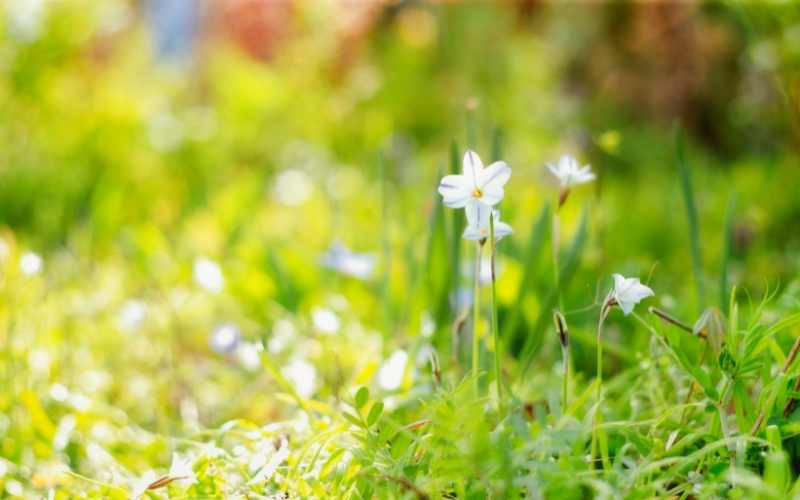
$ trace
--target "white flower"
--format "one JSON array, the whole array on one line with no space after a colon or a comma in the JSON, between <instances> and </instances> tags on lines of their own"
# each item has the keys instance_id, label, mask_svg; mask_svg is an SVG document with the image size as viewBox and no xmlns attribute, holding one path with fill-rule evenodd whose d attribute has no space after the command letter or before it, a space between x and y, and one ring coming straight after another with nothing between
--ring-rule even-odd
<instances>
[{"instance_id":1,"label":"white flower","mask_svg":"<svg viewBox=\"0 0 800 500\"><path fill-rule=\"evenodd\" d=\"M312 321L315 329L316 329L322 333L329 335L336 333L340 327L340 323L339 319L335 313L329 309L315 308L312 311Z\"/></svg>"},{"instance_id":2,"label":"white flower","mask_svg":"<svg viewBox=\"0 0 800 500\"><path fill-rule=\"evenodd\" d=\"M654 296L654 292L648 287L641 284L639 278L630 278L626 279L622 275L614 274L615 284L615 289L613 293L613 298L622 309L626 316L633 310L634 306L647 296Z\"/></svg>"},{"instance_id":3,"label":"white flower","mask_svg":"<svg viewBox=\"0 0 800 500\"><path fill-rule=\"evenodd\" d=\"M479 202L478 205L478 210L474 220L470 220L468 225L461 237L468 240L477 241L490 237L490 232L489 213L492 212L492 216L494 220L494 236L496 240L502 237L513 233L511 226L500 221L500 210L493 210ZM470 218L468 210L468 219Z\"/></svg>"},{"instance_id":4,"label":"white flower","mask_svg":"<svg viewBox=\"0 0 800 500\"><path fill-rule=\"evenodd\" d=\"M377 259L375 255L371 253L364 253L362 254L351 252L347 246L339 240L335 240L330 244L329 251L319 255L319 262L322 266L356 278L362 280L368 280L372 278L377 264Z\"/></svg>"},{"instance_id":5,"label":"white flower","mask_svg":"<svg viewBox=\"0 0 800 500\"><path fill-rule=\"evenodd\" d=\"M27 251L21 256L19 264L20 270L27 276L31 276L37 274L42 270L44 263L41 256L33 252Z\"/></svg>"},{"instance_id":6,"label":"white flower","mask_svg":"<svg viewBox=\"0 0 800 500\"><path fill-rule=\"evenodd\" d=\"M225 284L224 276L220 267L217 263L206 258L202 257L195 260L193 270L193 276L196 283L202 288L210 292L215 293L221 292Z\"/></svg>"},{"instance_id":7,"label":"white flower","mask_svg":"<svg viewBox=\"0 0 800 500\"><path fill-rule=\"evenodd\" d=\"M133 500L139 500L157 479L156 473L152 470L148 470L141 478L131 492Z\"/></svg>"},{"instance_id":8,"label":"white flower","mask_svg":"<svg viewBox=\"0 0 800 500\"><path fill-rule=\"evenodd\" d=\"M444 198L443 204L452 208L458 208L467 207L467 216L472 210L473 215L478 212L479 203L489 206L493 206L504 198L504 187L511 174L511 170L506 163L501 161L495 162L485 169L478 155L469 149L464 156L463 165L464 175L447 175L441 181L438 191Z\"/></svg>"},{"instance_id":9,"label":"white flower","mask_svg":"<svg viewBox=\"0 0 800 500\"><path fill-rule=\"evenodd\" d=\"M118 323L120 329L130 332L134 332L140 329L146 318L148 309L146 304L143 300L133 299L125 302L119 312Z\"/></svg>"},{"instance_id":10,"label":"white flower","mask_svg":"<svg viewBox=\"0 0 800 500\"><path fill-rule=\"evenodd\" d=\"M181 460L177 453L173 453L173 460L169 473L170 483L183 487L198 483L192 465L192 459L188 458Z\"/></svg>"},{"instance_id":11,"label":"white flower","mask_svg":"<svg viewBox=\"0 0 800 500\"><path fill-rule=\"evenodd\" d=\"M549 162L546 164L548 169L560 180L562 192L568 190L573 186L589 182L596 178L595 174L591 173L591 165L586 165L581 168L574 157L567 155L562 155L559 159L557 167Z\"/></svg>"}]
</instances>

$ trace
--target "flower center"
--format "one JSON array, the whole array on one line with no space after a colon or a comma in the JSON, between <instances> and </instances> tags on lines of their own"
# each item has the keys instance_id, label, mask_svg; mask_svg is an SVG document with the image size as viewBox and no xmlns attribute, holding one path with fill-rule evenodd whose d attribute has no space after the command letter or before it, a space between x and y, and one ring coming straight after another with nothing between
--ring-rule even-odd
<instances>
[{"instance_id":1,"label":"flower center","mask_svg":"<svg viewBox=\"0 0 800 500\"><path fill-rule=\"evenodd\" d=\"M480 198L483 196L483 192L482 191L480 188L475 188L475 189L473 192L473 197L476 198Z\"/></svg>"}]
</instances>

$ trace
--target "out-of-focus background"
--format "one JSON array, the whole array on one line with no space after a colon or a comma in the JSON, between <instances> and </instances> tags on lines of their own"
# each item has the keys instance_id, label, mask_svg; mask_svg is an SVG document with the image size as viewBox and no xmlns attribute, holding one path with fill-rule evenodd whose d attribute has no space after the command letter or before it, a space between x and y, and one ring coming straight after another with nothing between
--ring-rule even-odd
<instances>
[{"instance_id":1,"label":"out-of-focus background","mask_svg":"<svg viewBox=\"0 0 800 500\"><path fill-rule=\"evenodd\" d=\"M291 415L295 405L262 362L265 358L302 398L331 401L346 387L364 383L390 396L389 406L415 405L414 391L430 383L428 350L435 345L447 369L468 368L469 322L459 336L463 352L453 352L451 324L471 300L473 246L458 241L464 214L442 208L435 187L469 146L487 162L502 157L514 171L499 209L516 232L500 244L498 297L508 376L513 381L525 354L535 355L526 379L513 382L520 398L545 399L560 358L546 297L553 281L548 226L557 196L557 181L543 166L566 152L591 165L599 180L573 190L561 212L563 252L569 252L585 214L586 236L565 298L578 380L593 376L596 310L586 310L611 287L610 273L639 276L657 291L654 303L692 324L704 305L724 303L733 283L758 302L768 288L782 290L778 308L792 308L800 294L800 169L798 165L800 10L796 4L614 1L608 3L225 0L124 1L4 0L0 9L0 452L0 466L43 487L55 481L46 463L90 463L107 450L136 470L137 455L123 454L132 445L160 454L167 448L144 432L185 436L239 417L262 425ZM687 219L672 131L680 122L699 224L702 272L695 287ZM632 336L634 324L611 318L609 372L633 363L649 339ZM725 214L730 203L733 211L729 266L722 272ZM492 350L486 314L484 351Z\"/></svg>"}]
</instances>

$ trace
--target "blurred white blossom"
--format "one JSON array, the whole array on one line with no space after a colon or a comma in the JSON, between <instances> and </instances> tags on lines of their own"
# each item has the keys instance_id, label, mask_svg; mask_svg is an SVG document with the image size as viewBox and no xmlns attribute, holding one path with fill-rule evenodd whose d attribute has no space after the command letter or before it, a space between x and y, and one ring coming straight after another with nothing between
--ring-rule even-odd
<instances>
[{"instance_id":1,"label":"blurred white blossom","mask_svg":"<svg viewBox=\"0 0 800 500\"><path fill-rule=\"evenodd\" d=\"M281 373L288 381L292 383L300 397L306 399L312 397L316 390L317 380L317 370L315 366L307 360L299 355L295 355L290 359L288 364L281 368Z\"/></svg>"},{"instance_id":2,"label":"blurred white blossom","mask_svg":"<svg viewBox=\"0 0 800 500\"><path fill-rule=\"evenodd\" d=\"M398 390L401 386L409 359L408 354L403 350L397 348L381 366L378 371L378 382L381 388L388 391Z\"/></svg>"},{"instance_id":3,"label":"blurred white blossom","mask_svg":"<svg viewBox=\"0 0 800 500\"><path fill-rule=\"evenodd\" d=\"M287 206L299 206L304 204L310 200L313 194L314 188L310 177L303 171L293 169L289 169L278 174L275 179L273 187L273 194L278 201Z\"/></svg>"},{"instance_id":4,"label":"blurred white blossom","mask_svg":"<svg viewBox=\"0 0 800 500\"><path fill-rule=\"evenodd\" d=\"M335 313L329 309L315 308L312 311L312 321L315 329L326 334L334 334L340 329L340 323L339 319Z\"/></svg>"},{"instance_id":5,"label":"blurred white blossom","mask_svg":"<svg viewBox=\"0 0 800 500\"><path fill-rule=\"evenodd\" d=\"M485 206L479 208L478 218L474 221L470 221L469 225L465 229L462 238L473 241L479 241L490 237L491 231L489 219L491 213L494 220L494 235L496 239L512 234L513 230L509 224L500 221L500 211L496 210L492 211L490 208Z\"/></svg>"},{"instance_id":6,"label":"blurred white blossom","mask_svg":"<svg viewBox=\"0 0 800 500\"><path fill-rule=\"evenodd\" d=\"M27 276L32 276L39 273L43 269L44 263L43 259L40 255L30 251L26 251L21 256L19 264L20 270Z\"/></svg>"},{"instance_id":7,"label":"blurred white blossom","mask_svg":"<svg viewBox=\"0 0 800 500\"><path fill-rule=\"evenodd\" d=\"M136 299L132 299L125 302L120 310L118 320L118 325L123 331L133 332L138 330L142 327L147 315L148 307L144 301Z\"/></svg>"},{"instance_id":8,"label":"blurred white blossom","mask_svg":"<svg viewBox=\"0 0 800 500\"><path fill-rule=\"evenodd\" d=\"M193 276L196 283L202 288L213 293L218 293L223 290L225 283L224 277L220 266L215 262L204 257L200 257L195 260L193 270Z\"/></svg>"}]
</instances>

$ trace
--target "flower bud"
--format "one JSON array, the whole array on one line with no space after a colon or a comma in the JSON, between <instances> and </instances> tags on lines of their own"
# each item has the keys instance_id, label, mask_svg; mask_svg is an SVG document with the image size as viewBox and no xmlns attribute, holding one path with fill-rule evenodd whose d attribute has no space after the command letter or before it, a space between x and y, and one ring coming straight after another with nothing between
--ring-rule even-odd
<instances>
[{"instance_id":1,"label":"flower bud","mask_svg":"<svg viewBox=\"0 0 800 500\"><path fill-rule=\"evenodd\" d=\"M554 321L559 340L563 349L567 349L569 345L569 336L568 327L564 317L558 310L557 308L553 308L553 313Z\"/></svg>"}]
</instances>

